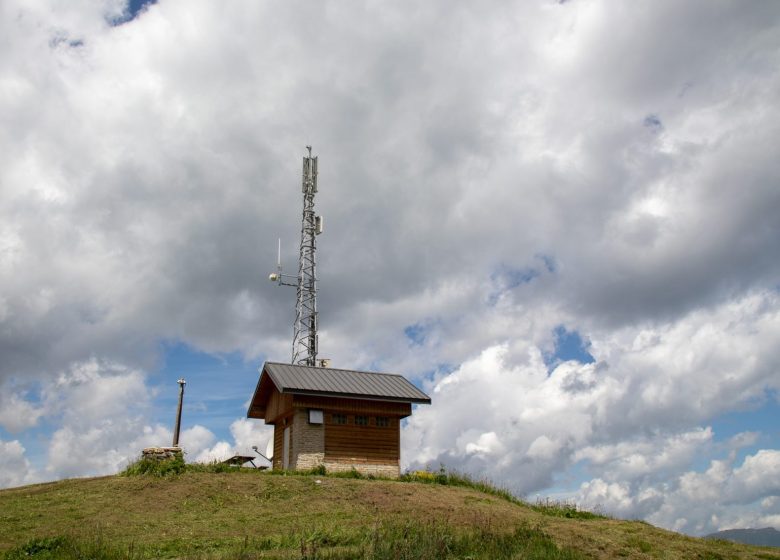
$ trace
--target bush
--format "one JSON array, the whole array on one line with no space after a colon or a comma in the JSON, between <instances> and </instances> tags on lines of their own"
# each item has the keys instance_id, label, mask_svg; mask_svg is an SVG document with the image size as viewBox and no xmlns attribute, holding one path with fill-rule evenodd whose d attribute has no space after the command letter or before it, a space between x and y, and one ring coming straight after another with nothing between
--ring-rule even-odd
<instances>
[{"instance_id":1,"label":"bush","mask_svg":"<svg viewBox=\"0 0 780 560\"><path fill-rule=\"evenodd\" d=\"M181 474L186 470L187 466L184 461L183 456L180 454L166 459L153 459L143 457L127 466L125 470L119 474L123 476L136 476L143 475L166 476Z\"/></svg>"}]
</instances>

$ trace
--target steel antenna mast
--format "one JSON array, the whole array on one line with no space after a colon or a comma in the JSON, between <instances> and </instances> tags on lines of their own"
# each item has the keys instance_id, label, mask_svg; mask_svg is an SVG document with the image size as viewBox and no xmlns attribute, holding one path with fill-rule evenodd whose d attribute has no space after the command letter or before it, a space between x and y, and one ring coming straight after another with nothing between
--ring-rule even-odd
<instances>
[{"instance_id":1,"label":"steel antenna mast","mask_svg":"<svg viewBox=\"0 0 780 560\"><path fill-rule=\"evenodd\" d=\"M296 312L292 349L292 364L317 366L318 341L317 328L318 318L316 300L317 283L316 274L316 236L323 232L323 218L314 214L314 197L317 191L317 157L312 157L312 146L306 146L309 154L303 158L302 184L303 208L297 284L284 280L296 278L282 273L280 247L276 273L272 273L269 278L281 285L293 286L297 288Z\"/></svg>"}]
</instances>

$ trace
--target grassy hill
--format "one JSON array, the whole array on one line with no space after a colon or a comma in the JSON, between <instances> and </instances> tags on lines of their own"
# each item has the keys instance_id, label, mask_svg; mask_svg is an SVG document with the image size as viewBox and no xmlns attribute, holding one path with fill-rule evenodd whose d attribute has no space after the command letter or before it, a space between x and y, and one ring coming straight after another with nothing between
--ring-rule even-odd
<instances>
[{"instance_id":1,"label":"grassy hill","mask_svg":"<svg viewBox=\"0 0 780 560\"><path fill-rule=\"evenodd\" d=\"M529 506L498 490L455 476L430 475L403 481L374 480L316 475L278 475L251 470L224 472L195 472L191 470L170 476L139 475L67 480L0 491L0 558L124 558L288 558L293 559L514 558L549 558L780 559L780 550L692 538L650 526L643 522L614 520L554 504Z\"/></svg>"}]
</instances>

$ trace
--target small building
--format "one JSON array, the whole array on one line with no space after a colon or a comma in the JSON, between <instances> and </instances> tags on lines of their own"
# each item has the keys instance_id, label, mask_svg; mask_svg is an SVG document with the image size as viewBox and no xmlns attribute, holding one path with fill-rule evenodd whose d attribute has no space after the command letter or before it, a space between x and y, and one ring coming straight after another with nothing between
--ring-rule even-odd
<instances>
[{"instance_id":1,"label":"small building","mask_svg":"<svg viewBox=\"0 0 780 560\"><path fill-rule=\"evenodd\" d=\"M246 417L261 419L274 426L272 469L304 470L323 465L330 472L356 470L362 473L393 477L400 476L400 425L402 419L412 414L412 404L430 404L431 399L401 375L265 362Z\"/></svg>"}]
</instances>

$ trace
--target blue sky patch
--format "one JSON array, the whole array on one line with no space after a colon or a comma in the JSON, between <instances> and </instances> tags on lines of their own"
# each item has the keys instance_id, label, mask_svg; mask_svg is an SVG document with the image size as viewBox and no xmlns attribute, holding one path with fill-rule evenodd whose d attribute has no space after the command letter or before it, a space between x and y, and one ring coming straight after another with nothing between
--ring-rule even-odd
<instances>
[{"instance_id":1,"label":"blue sky patch","mask_svg":"<svg viewBox=\"0 0 780 560\"><path fill-rule=\"evenodd\" d=\"M505 264L501 264L496 271L491 274L491 280L500 284L503 290L507 290L515 288L521 285L529 283L539 276L539 271L531 267L525 268L515 268Z\"/></svg>"},{"instance_id":2,"label":"blue sky patch","mask_svg":"<svg viewBox=\"0 0 780 560\"><path fill-rule=\"evenodd\" d=\"M563 325L560 325L553 330L554 338L554 351L551 353L545 353L544 358L545 363L548 367L548 371L552 371L559 363L571 360L575 360L584 364L596 362L594 358L588 351L590 343L583 340L581 336L576 330L570 331L566 329Z\"/></svg>"},{"instance_id":3,"label":"blue sky patch","mask_svg":"<svg viewBox=\"0 0 780 560\"><path fill-rule=\"evenodd\" d=\"M756 407L749 410L735 411L721 415L712 421L711 426L714 433L714 441L719 442L725 442L739 433L748 432L760 432L755 444L745 446L737 451L737 463L741 463L745 456L754 454L761 449L780 449L780 429L776 420L780 417L780 404L777 399L777 395L772 395L763 403L756 403Z\"/></svg>"},{"instance_id":4,"label":"blue sky patch","mask_svg":"<svg viewBox=\"0 0 780 560\"><path fill-rule=\"evenodd\" d=\"M116 26L126 23L136 18L144 9L148 5L156 4L158 0L129 0L126 9L121 17L115 19L110 21L111 25Z\"/></svg>"},{"instance_id":5,"label":"blue sky patch","mask_svg":"<svg viewBox=\"0 0 780 560\"><path fill-rule=\"evenodd\" d=\"M550 273L555 273L557 269L555 260L552 256L543 254L538 254L534 256L541 261L544 265L545 269Z\"/></svg>"},{"instance_id":6,"label":"blue sky patch","mask_svg":"<svg viewBox=\"0 0 780 560\"><path fill-rule=\"evenodd\" d=\"M663 128L663 124L661 120L657 115L653 114L648 114L643 121L643 126L644 126L654 131L661 131Z\"/></svg>"},{"instance_id":7,"label":"blue sky patch","mask_svg":"<svg viewBox=\"0 0 780 560\"><path fill-rule=\"evenodd\" d=\"M207 427L220 439L232 441L229 430L230 424L237 419L246 417L246 402L251 398L259 378L259 370L264 360L260 358L248 362L238 353L215 355L199 352L184 344L173 343L164 345L165 361L160 370L149 378L149 386L158 391L153 403L155 417L150 419L173 429L178 398L178 378L183 377L187 380L182 418L182 431L197 424Z\"/></svg>"},{"instance_id":8,"label":"blue sky patch","mask_svg":"<svg viewBox=\"0 0 780 560\"><path fill-rule=\"evenodd\" d=\"M419 323L415 323L417 324L410 325L404 328L404 333L407 338L411 341L412 345L421 346L423 345L426 339L426 327Z\"/></svg>"},{"instance_id":9,"label":"blue sky patch","mask_svg":"<svg viewBox=\"0 0 780 560\"><path fill-rule=\"evenodd\" d=\"M538 267L528 267L520 268L501 263L490 275L490 281L494 288L487 298L487 304L492 307L497 303L501 295L507 292L524 285L529 284L540 276L542 272ZM552 259L546 256L537 255L548 272L554 272L554 264Z\"/></svg>"}]
</instances>

